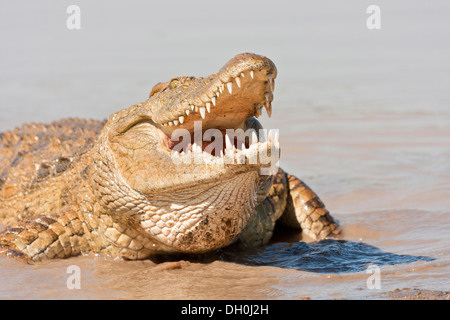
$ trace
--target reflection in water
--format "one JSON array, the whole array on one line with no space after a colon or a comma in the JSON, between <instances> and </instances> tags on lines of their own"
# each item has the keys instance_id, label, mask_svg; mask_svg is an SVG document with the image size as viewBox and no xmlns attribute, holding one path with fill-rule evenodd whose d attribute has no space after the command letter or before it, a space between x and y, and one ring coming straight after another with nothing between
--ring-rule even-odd
<instances>
[{"instance_id":1,"label":"reflection in water","mask_svg":"<svg viewBox=\"0 0 450 320\"><path fill-rule=\"evenodd\" d=\"M289 243L277 243L261 248L250 250L221 250L221 257L224 261L238 263L253 266L269 266L300 270L321 273L346 273L359 272L367 269L368 265L373 264L380 266L385 265L392 265L410 263L421 260L426 261L433 261L433 258L421 256L403 255L385 252L373 246L359 242L327 239L318 242L310 243L301 242Z\"/></svg>"}]
</instances>

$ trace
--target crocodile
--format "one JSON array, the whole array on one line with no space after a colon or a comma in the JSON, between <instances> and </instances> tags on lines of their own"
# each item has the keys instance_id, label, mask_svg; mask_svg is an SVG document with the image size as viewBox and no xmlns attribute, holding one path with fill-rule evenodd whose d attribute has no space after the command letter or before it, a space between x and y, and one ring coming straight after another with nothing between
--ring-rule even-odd
<instances>
[{"instance_id":1,"label":"crocodile","mask_svg":"<svg viewBox=\"0 0 450 320\"><path fill-rule=\"evenodd\" d=\"M271 239L276 223L295 229L314 240L338 236L340 228L318 196L304 182L273 164L263 160L264 156L280 156L279 138L277 134L254 134L265 130L257 119L265 109L270 118L272 111L273 92L277 70L273 62L265 56L244 52L232 58L218 72L206 77L177 77L154 86L147 100L114 113L106 121L66 119L48 124L32 123L0 134L0 223L6 226L0 234L0 255L32 263L55 258L66 258L90 252L130 260L145 259L155 255L179 253L200 254L237 244L250 248L265 245ZM250 135L230 137L229 132L239 130ZM212 131L223 135L206 138L206 134ZM182 142L177 132L187 133ZM191 161L200 155L203 161ZM201 140L194 137L199 132Z\"/></svg>"}]
</instances>

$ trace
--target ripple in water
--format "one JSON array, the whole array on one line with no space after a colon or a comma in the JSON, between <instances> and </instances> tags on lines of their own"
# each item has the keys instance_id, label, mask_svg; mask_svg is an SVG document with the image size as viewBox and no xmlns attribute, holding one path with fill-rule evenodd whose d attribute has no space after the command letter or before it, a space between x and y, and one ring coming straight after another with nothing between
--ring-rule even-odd
<instances>
[{"instance_id":1,"label":"ripple in water","mask_svg":"<svg viewBox=\"0 0 450 320\"><path fill-rule=\"evenodd\" d=\"M392 265L410 263L421 260L424 261L433 261L433 258L422 256L403 255L385 252L373 246L359 242L340 240L328 239L312 243L299 242L291 243L277 243L261 248L250 250L222 250L221 257L224 261L238 263L253 266L268 266L300 270L321 273L352 273L366 270L368 265L373 264L380 266L385 265Z\"/></svg>"}]
</instances>

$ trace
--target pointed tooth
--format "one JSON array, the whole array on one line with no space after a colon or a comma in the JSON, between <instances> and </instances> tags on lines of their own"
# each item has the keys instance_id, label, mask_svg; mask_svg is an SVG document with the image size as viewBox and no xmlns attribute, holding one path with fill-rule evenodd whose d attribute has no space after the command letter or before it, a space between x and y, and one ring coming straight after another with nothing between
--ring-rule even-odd
<instances>
[{"instance_id":1,"label":"pointed tooth","mask_svg":"<svg viewBox=\"0 0 450 320\"><path fill-rule=\"evenodd\" d=\"M227 84L227 88L230 94L232 94L232 82L228 82Z\"/></svg>"},{"instance_id":2,"label":"pointed tooth","mask_svg":"<svg viewBox=\"0 0 450 320\"><path fill-rule=\"evenodd\" d=\"M241 74L242 79L243 78L245 77L245 76L243 72Z\"/></svg>"},{"instance_id":3,"label":"pointed tooth","mask_svg":"<svg viewBox=\"0 0 450 320\"><path fill-rule=\"evenodd\" d=\"M205 119L206 110L205 107L200 107L199 110L200 114L203 120L204 119Z\"/></svg>"},{"instance_id":4,"label":"pointed tooth","mask_svg":"<svg viewBox=\"0 0 450 320\"><path fill-rule=\"evenodd\" d=\"M179 120L180 124L183 124L184 122L184 116L179 116Z\"/></svg>"},{"instance_id":5,"label":"pointed tooth","mask_svg":"<svg viewBox=\"0 0 450 320\"><path fill-rule=\"evenodd\" d=\"M208 103L206 103L206 109L209 114L211 110L210 111L211 107L211 105L208 101Z\"/></svg>"},{"instance_id":6,"label":"pointed tooth","mask_svg":"<svg viewBox=\"0 0 450 320\"><path fill-rule=\"evenodd\" d=\"M179 121L177 120L173 120L173 122L175 126L179 124Z\"/></svg>"},{"instance_id":7,"label":"pointed tooth","mask_svg":"<svg viewBox=\"0 0 450 320\"><path fill-rule=\"evenodd\" d=\"M259 102L257 105L256 103L255 110L255 116L258 117L262 115L262 106Z\"/></svg>"},{"instance_id":8,"label":"pointed tooth","mask_svg":"<svg viewBox=\"0 0 450 320\"><path fill-rule=\"evenodd\" d=\"M189 115L190 113L190 109L186 109L185 111L186 115Z\"/></svg>"},{"instance_id":9,"label":"pointed tooth","mask_svg":"<svg viewBox=\"0 0 450 320\"><path fill-rule=\"evenodd\" d=\"M216 97L212 97L211 100L213 105L215 106L216 104Z\"/></svg>"},{"instance_id":10,"label":"pointed tooth","mask_svg":"<svg viewBox=\"0 0 450 320\"><path fill-rule=\"evenodd\" d=\"M170 121L168 122L169 126L172 126L174 124L172 123L174 122Z\"/></svg>"},{"instance_id":11,"label":"pointed tooth","mask_svg":"<svg viewBox=\"0 0 450 320\"><path fill-rule=\"evenodd\" d=\"M240 78L238 77L236 77L235 80L238 87L240 88L241 86Z\"/></svg>"},{"instance_id":12,"label":"pointed tooth","mask_svg":"<svg viewBox=\"0 0 450 320\"><path fill-rule=\"evenodd\" d=\"M264 106L267 112L269 118L271 117L272 111L272 107L270 102L267 102Z\"/></svg>"},{"instance_id":13,"label":"pointed tooth","mask_svg":"<svg viewBox=\"0 0 450 320\"><path fill-rule=\"evenodd\" d=\"M216 94L217 97L219 97L219 91L217 91Z\"/></svg>"},{"instance_id":14,"label":"pointed tooth","mask_svg":"<svg viewBox=\"0 0 450 320\"><path fill-rule=\"evenodd\" d=\"M262 111L263 105L261 103L258 103L257 106L259 114L260 115L264 114L263 113Z\"/></svg>"},{"instance_id":15,"label":"pointed tooth","mask_svg":"<svg viewBox=\"0 0 450 320\"><path fill-rule=\"evenodd\" d=\"M252 70L251 69L250 74L251 78L254 79L254 71Z\"/></svg>"},{"instance_id":16,"label":"pointed tooth","mask_svg":"<svg viewBox=\"0 0 450 320\"><path fill-rule=\"evenodd\" d=\"M195 107L193 106L195 105L190 105L190 109L193 111Z\"/></svg>"},{"instance_id":17,"label":"pointed tooth","mask_svg":"<svg viewBox=\"0 0 450 320\"><path fill-rule=\"evenodd\" d=\"M271 103L269 99L269 93L265 93L265 97L266 101L265 105L264 105L268 114L269 118L271 117L272 109Z\"/></svg>"}]
</instances>

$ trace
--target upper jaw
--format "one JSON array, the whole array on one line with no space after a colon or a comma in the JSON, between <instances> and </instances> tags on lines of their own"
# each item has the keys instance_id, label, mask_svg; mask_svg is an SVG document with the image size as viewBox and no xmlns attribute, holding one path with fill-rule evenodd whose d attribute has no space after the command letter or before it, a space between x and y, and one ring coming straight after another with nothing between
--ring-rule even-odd
<instances>
[{"instance_id":1,"label":"upper jaw","mask_svg":"<svg viewBox=\"0 0 450 320\"><path fill-rule=\"evenodd\" d=\"M276 68L272 61L265 57L252 54L241 54L232 59L217 73L204 78L197 78L190 77L173 79L169 82L160 86L166 85L167 89L156 93L149 98L146 103L151 110L153 122L169 137L175 129L181 128L193 131L194 121L202 121L203 128L216 128L220 129L231 128L241 128L246 119L252 116L261 116L263 107L265 107L270 117L272 109L271 104L273 98L274 80L277 74Z\"/></svg>"}]
</instances>

